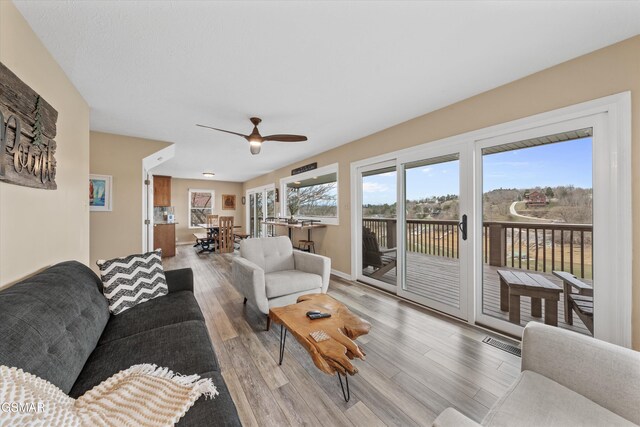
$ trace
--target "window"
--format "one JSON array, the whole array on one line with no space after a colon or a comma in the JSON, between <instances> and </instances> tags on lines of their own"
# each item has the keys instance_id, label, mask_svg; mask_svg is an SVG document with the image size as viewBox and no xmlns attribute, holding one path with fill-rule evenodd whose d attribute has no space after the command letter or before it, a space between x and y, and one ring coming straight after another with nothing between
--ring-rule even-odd
<instances>
[{"instance_id":1,"label":"window","mask_svg":"<svg viewBox=\"0 0 640 427\"><path fill-rule=\"evenodd\" d=\"M284 199L282 215L288 217L294 217L298 219L316 219L326 223L338 224L338 177L337 164L286 178L281 181Z\"/></svg>"},{"instance_id":2,"label":"window","mask_svg":"<svg viewBox=\"0 0 640 427\"><path fill-rule=\"evenodd\" d=\"M201 190L189 189L189 228L197 228L199 224L204 224L208 215L213 213L214 205L215 192L211 190Z\"/></svg>"}]
</instances>

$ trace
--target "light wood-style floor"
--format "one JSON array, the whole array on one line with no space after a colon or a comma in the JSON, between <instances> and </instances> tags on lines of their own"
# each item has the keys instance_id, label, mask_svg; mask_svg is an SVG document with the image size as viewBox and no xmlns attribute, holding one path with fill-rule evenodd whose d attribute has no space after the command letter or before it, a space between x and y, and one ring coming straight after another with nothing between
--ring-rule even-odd
<instances>
[{"instance_id":1,"label":"light wood-style floor","mask_svg":"<svg viewBox=\"0 0 640 427\"><path fill-rule=\"evenodd\" d=\"M230 284L230 265L233 254L196 254L192 246L179 246L177 257L164 259L165 269L192 267L195 275L195 295L205 315L210 335L215 347L223 374L244 426L316 425L335 426L429 426L438 414L450 405L479 422L498 397L503 394L519 373L520 358L480 342L487 334L483 331L446 318L366 286L337 279L331 281L329 293L372 324L371 333L356 340L367 354L366 361L355 361L360 373L350 378L351 401L344 403L337 377L324 374L315 367L306 351L293 339L287 340L283 366L278 366L279 325L275 325L270 332L265 331L265 317L256 310L242 304L243 299Z\"/></svg>"}]
</instances>

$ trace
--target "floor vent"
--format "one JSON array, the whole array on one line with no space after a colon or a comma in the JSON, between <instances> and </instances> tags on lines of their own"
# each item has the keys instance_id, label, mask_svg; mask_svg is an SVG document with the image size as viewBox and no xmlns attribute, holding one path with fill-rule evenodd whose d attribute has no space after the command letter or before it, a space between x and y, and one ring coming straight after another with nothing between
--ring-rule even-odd
<instances>
[{"instance_id":1,"label":"floor vent","mask_svg":"<svg viewBox=\"0 0 640 427\"><path fill-rule=\"evenodd\" d=\"M485 343L495 347L511 354L521 357L521 349L513 345L505 343L496 339L487 336L483 339L483 343Z\"/></svg>"}]
</instances>

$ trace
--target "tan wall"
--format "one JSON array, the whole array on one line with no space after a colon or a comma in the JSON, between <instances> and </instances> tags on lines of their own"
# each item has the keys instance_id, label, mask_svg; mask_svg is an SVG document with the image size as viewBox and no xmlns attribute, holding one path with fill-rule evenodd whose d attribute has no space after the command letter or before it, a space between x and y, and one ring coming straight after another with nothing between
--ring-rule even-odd
<instances>
[{"instance_id":1,"label":"tan wall","mask_svg":"<svg viewBox=\"0 0 640 427\"><path fill-rule=\"evenodd\" d=\"M58 111L57 134L55 139L57 143L57 191L42 190L0 183L0 287L6 286L47 266L61 261L74 259L84 263L89 263L89 217L87 191L89 168L89 107L82 97L12 3L8 1L0 1L0 61L53 106Z\"/></svg>"},{"instance_id":2,"label":"tan wall","mask_svg":"<svg viewBox=\"0 0 640 427\"><path fill-rule=\"evenodd\" d=\"M244 219L241 201L243 184L242 183L205 180L196 180L172 178L172 204L175 208L176 221L179 223L176 227L176 236L178 244L193 243L194 241L193 233L203 231L200 229L188 229L188 193L189 189L198 189L215 190L215 196L214 213L223 216L234 216L234 225L244 225ZM236 195L236 210L222 210L222 194L227 194Z\"/></svg>"},{"instance_id":3,"label":"tan wall","mask_svg":"<svg viewBox=\"0 0 640 427\"><path fill-rule=\"evenodd\" d=\"M556 66L431 113L427 114L303 161L291 165L245 183L245 189L272 183L278 184L281 177L290 176L290 169L316 160L319 166L339 162L340 226L328 228L325 234L313 238L321 244L321 252L331 256L333 268L346 273L350 273L350 185L349 164L354 161L479 129L586 101L625 91L632 91L632 109L633 217L637 224L640 220L640 120L637 115L640 110L640 35L630 39ZM634 227L632 232L634 257L633 271L633 347L640 350L640 227Z\"/></svg>"},{"instance_id":4,"label":"tan wall","mask_svg":"<svg viewBox=\"0 0 640 427\"><path fill-rule=\"evenodd\" d=\"M91 267L95 269L95 262L99 259L107 259L142 252L142 176L143 170L142 159L170 145L170 143L159 141L98 132L91 132L90 139L91 145L90 170L91 174L112 175L112 212L90 212L90 253Z\"/></svg>"}]
</instances>

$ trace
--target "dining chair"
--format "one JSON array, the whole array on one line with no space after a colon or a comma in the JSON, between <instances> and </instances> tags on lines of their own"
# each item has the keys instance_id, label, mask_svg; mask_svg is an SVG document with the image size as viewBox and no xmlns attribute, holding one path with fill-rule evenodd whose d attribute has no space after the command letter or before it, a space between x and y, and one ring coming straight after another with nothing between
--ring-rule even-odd
<instances>
[{"instance_id":1,"label":"dining chair","mask_svg":"<svg viewBox=\"0 0 640 427\"><path fill-rule=\"evenodd\" d=\"M217 225L218 223L219 215L215 214L208 214L206 217L206 222L208 227L213 227Z\"/></svg>"},{"instance_id":2,"label":"dining chair","mask_svg":"<svg viewBox=\"0 0 640 427\"><path fill-rule=\"evenodd\" d=\"M224 216L219 218L218 223L218 231L217 236L213 238L217 244L217 247L220 253L232 253L234 250L234 217L228 216Z\"/></svg>"}]
</instances>

